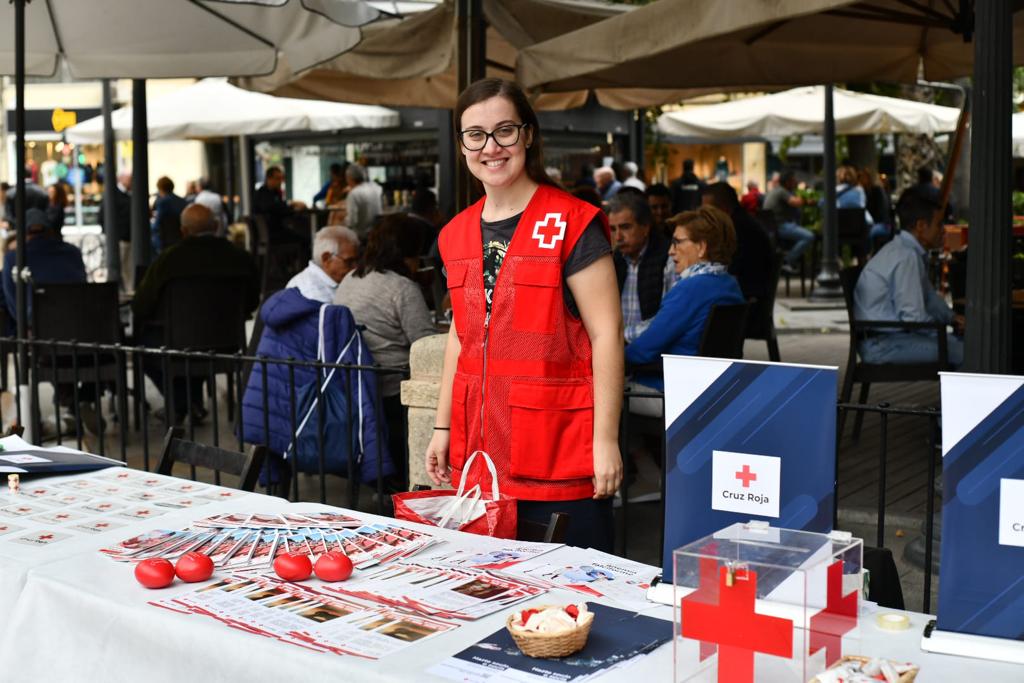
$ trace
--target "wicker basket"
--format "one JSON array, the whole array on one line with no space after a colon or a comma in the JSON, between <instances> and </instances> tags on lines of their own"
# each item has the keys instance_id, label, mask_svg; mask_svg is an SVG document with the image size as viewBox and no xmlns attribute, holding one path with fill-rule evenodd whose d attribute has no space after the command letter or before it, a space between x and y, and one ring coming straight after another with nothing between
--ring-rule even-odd
<instances>
[{"instance_id":1,"label":"wicker basket","mask_svg":"<svg viewBox=\"0 0 1024 683\"><path fill-rule=\"evenodd\" d=\"M513 622L521 612L514 612L507 617L506 626L516 644L523 653L531 657L540 658L551 658L564 657L579 651L585 647L593 621L594 616L592 612L587 612L584 623L571 630L557 633L538 633L525 630L521 627L513 625ZM561 608L557 605L539 605L532 608L541 610L549 608Z\"/></svg>"},{"instance_id":2,"label":"wicker basket","mask_svg":"<svg viewBox=\"0 0 1024 683\"><path fill-rule=\"evenodd\" d=\"M834 668L842 665L848 662L855 661L863 663L869 662L871 658L863 656L851 655L843 657L830 668ZM920 668L916 667L902 674L898 680L898 683L913 683ZM816 677L811 679L811 683L818 683L819 679Z\"/></svg>"}]
</instances>

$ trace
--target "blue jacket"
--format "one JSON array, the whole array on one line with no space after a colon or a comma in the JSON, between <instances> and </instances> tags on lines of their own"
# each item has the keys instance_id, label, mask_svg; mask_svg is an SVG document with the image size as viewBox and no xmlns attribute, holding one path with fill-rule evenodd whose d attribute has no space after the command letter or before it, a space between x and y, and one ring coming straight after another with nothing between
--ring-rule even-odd
<instances>
[{"instance_id":1,"label":"blue jacket","mask_svg":"<svg viewBox=\"0 0 1024 683\"><path fill-rule=\"evenodd\" d=\"M295 288L282 290L269 297L260 309L260 315L265 325L259 343L256 355L271 358L313 360L317 358L320 302L306 299ZM292 441L291 416L291 392L287 365L267 363L267 402L269 409L269 440L265 436L263 411L262 365L255 363L251 372L242 403L243 441L253 444L264 444L277 454L285 453ZM349 376L358 378L358 386L351 389L353 421L357 423L362 415L362 455L360 468L363 481L375 480L377 476L377 425L381 427L383 475L388 476L395 471L388 449L383 417L375 412L377 383L373 372L350 373L338 370L331 381L345 386ZM347 307L332 305L326 308L324 325L325 357L330 364L334 362L357 330L354 319ZM373 365L372 357L360 338L342 357L341 364L356 364L362 346L360 365ZM295 367L295 391L297 398L302 387L315 381L314 368ZM297 424L302 420L301 407L296 406ZM334 473L346 475L348 470L334 467ZM330 465L330 454L325 454L325 458ZM358 404L360 387L362 402ZM310 427L316 429L315 418Z\"/></svg>"},{"instance_id":2,"label":"blue jacket","mask_svg":"<svg viewBox=\"0 0 1024 683\"><path fill-rule=\"evenodd\" d=\"M704 326L714 304L736 304L746 302L733 275L704 273L679 280L665 296L657 313L648 328L634 341L626 347L626 359L628 363L639 365L656 362L663 354L682 355L697 355ZM636 377L636 381L659 390L664 390L663 376L644 375Z\"/></svg>"}]
</instances>

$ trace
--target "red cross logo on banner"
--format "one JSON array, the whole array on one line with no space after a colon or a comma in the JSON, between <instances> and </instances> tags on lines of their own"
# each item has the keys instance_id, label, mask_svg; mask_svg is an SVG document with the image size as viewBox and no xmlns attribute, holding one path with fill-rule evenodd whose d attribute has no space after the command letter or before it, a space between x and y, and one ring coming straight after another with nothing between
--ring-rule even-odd
<instances>
[{"instance_id":1,"label":"red cross logo on banner","mask_svg":"<svg viewBox=\"0 0 1024 683\"><path fill-rule=\"evenodd\" d=\"M109 526L109 523L103 522L101 522L94 525L98 528L104 528Z\"/></svg>"},{"instance_id":2,"label":"red cross logo on banner","mask_svg":"<svg viewBox=\"0 0 1024 683\"><path fill-rule=\"evenodd\" d=\"M749 488L751 482L757 480L757 474L751 471L749 465L744 464L742 470L736 473L735 477L742 481L743 488Z\"/></svg>"},{"instance_id":3,"label":"red cross logo on banner","mask_svg":"<svg viewBox=\"0 0 1024 683\"><path fill-rule=\"evenodd\" d=\"M137 512L138 517L139 516L145 516L150 514L150 511L144 509Z\"/></svg>"},{"instance_id":4,"label":"red cross logo on banner","mask_svg":"<svg viewBox=\"0 0 1024 683\"><path fill-rule=\"evenodd\" d=\"M844 596L842 592L843 575L842 570L843 560L838 560L828 567L827 596L826 607L810 618L810 633L808 654L812 655L824 647L826 655L826 668L841 658L842 651L842 636L857 626L858 592L855 590Z\"/></svg>"},{"instance_id":5,"label":"red cross logo on banner","mask_svg":"<svg viewBox=\"0 0 1024 683\"><path fill-rule=\"evenodd\" d=\"M719 603L715 604L692 600L690 596L682 600L682 637L719 644L718 683L754 683L754 652L760 652L786 658L792 657L793 625L791 620L757 614L755 608L757 573L749 570L735 571L733 586L727 585L728 567L722 566L719 573Z\"/></svg>"},{"instance_id":6,"label":"red cross logo on banner","mask_svg":"<svg viewBox=\"0 0 1024 683\"><path fill-rule=\"evenodd\" d=\"M559 242L564 239L567 224L562 219L560 213L547 213L543 221L537 221L534 227L532 237L537 240L539 248L554 250Z\"/></svg>"},{"instance_id":7,"label":"red cross logo on banner","mask_svg":"<svg viewBox=\"0 0 1024 683\"><path fill-rule=\"evenodd\" d=\"M103 503L99 505L99 508L103 509L107 509L111 507L111 504L107 503Z\"/></svg>"},{"instance_id":8,"label":"red cross logo on banner","mask_svg":"<svg viewBox=\"0 0 1024 683\"><path fill-rule=\"evenodd\" d=\"M54 538L52 534L45 534L38 536L39 540L50 540Z\"/></svg>"},{"instance_id":9,"label":"red cross logo on banner","mask_svg":"<svg viewBox=\"0 0 1024 683\"><path fill-rule=\"evenodd\" d=\"M59 514L55 517L58 519L68 519L70 515L66 514Z\"/></svg>"}]
</instances>

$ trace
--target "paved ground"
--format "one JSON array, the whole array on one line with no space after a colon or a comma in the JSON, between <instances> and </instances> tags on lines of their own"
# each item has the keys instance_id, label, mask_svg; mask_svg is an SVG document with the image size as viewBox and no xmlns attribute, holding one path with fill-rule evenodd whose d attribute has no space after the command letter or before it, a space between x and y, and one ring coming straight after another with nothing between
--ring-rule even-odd
<instances>
[{"instance_id":1,"label":"paved ground","mask_svg":"<svg viewBox=\"0 0 1024 683\"><path fill-rule=\"evenodd\" d=\"M930 449L927 420L919 418L892 418L889 427L889 446L885 461L887 465L887 521L884 544L893 550L898 563L908 607L922 609L923 572L904 559L904 547L921 533L927 500L926 491L927 462ZM810 304L800 299L780 299L775 310L782 361L839 366L841 380L848 354L848 332L844 309ZM873 416L866 419L859 441L851 439L849 424L840 443L840 526L875 546L880 445L881 440L879 419ZM619 518L620 543L625 540L628 557L660 565L661 522L658 502L630 504L626 520ZM125 451L130 466L155 468L166 426L151 414L143 429L131 429L125 441ZM938 383L885 385L872 388L869 403L888 401L895 405L938 406ZM218 442L228 448L238 447L225 408L226 389L219 386L219 426L216 437L210 421L195 428L194 439L204 443ZM659 490L659 468L650 457L638 457L639 478L629 493L631 498ZM328 476L324 496L328 503L351 507L345 480ZM321 494L318 476L299 476L299 498L319 501ZM106 442L107 453L118 458L120 453L119 431L109 412L104 411L112 431ZM745 350L747 359L768 360L765 343L748 341ZM377 511L376 492L362 487L357 507ZM44 418L53 419L52 394L46 386L40 387ZM146 398L154 409L162 407L162 399L152 386L147 387ZM95 438L87 434L84 447L98 451L99 444ZM937 580L932 590L932 612L937 588ZM936 501L936 519L942 502ZM799 293L794 281L793 293Z\"/></svg>"}]
</instances>

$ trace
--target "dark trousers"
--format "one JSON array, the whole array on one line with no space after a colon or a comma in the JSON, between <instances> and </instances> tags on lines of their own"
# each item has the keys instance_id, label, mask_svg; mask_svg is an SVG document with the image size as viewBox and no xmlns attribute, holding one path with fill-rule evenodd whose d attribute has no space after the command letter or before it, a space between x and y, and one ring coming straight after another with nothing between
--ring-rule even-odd
<instances>
[{"instance_id":1,"label":"dark trousers","mask_svg":"<svg viewBox=\"0 0 1024 683\"><path fill-rule=\"evenodd\" d=\"M613 552L614 542L613 511L612 498L598 500L586 499L563 501L528 501L520 500L518 504L518 518L548 525L552 513L559 512L568 514L570 518L567 532L566 545L584 548L590 547L608 553Z\"/></svg>"},{"instance_id":2,"label":"dark trousers","mask_svg":"<svg viewBox=\"0 0 1024 683\"><path fill-rule=\"evenodd\" d=\"M382 398L382 406L388 431L388 446L390 454L395 466L395 483L399 490L408 490L408 481L407 472L408 466L406 450L407 435L406 430L407 419L406 415L407 409L402 403L399 395Z\"/></svg>"},{"instance_id":3,"label":"dark trousers","mask_svg":"<svg viewBox=\"0 0 1024 683\"><path fill-rule=\"evenodd\" d=\"M204 379L200 377L193 377L189 380L181 376L174 377L167 387L165 383L163 359L157 355L146 354L143 359L143 373L152 380L165 399L167 419L175 422L174 418L182 419L189 414L189 405L195 405L202 406ZM156 331L146 330L142 335L142 345L149 347L157 347L161 346L162 339ZM172 397L166 396L169 389Z\"/></svg>"}]
</instances>

